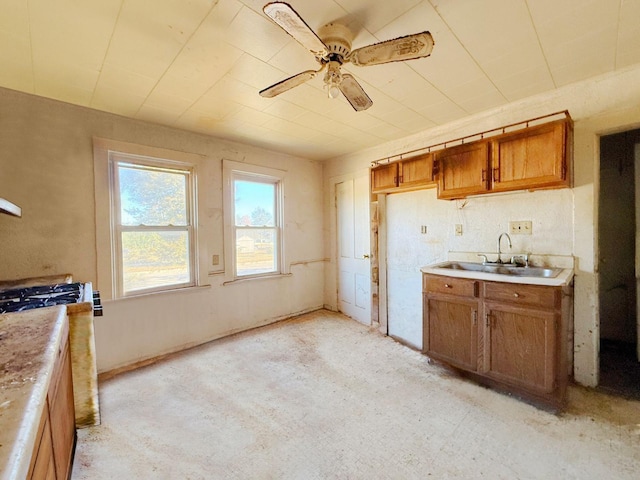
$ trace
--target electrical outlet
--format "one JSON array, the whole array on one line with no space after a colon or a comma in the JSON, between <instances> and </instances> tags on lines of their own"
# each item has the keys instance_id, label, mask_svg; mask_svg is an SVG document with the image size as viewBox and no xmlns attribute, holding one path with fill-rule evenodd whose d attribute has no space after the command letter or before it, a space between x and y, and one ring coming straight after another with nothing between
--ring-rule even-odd
<instances>
[{"instance_id":1,"label":"electrical outlet","mask_svg":"<svg viewBox=\"0 0 640 480\"><path fill-rule=\"evenodd\" d=\"M532 235L532 221L510 221L509 224L509 233L512 235Z\"/></svg>"},{"instance_id":2,"label":"electrical outlet","mask_svg":"<svg viewBox=\"0 0 640 480\"><path fill-rule=\"evenodd\" d=\"M457 236L461 236L463 232L462 225L463 224L455 224L455 235Z\"/></svg>"},{"instance_id":3,"label":"electrical outlet","mask_svg":"<svg viewBox=\"0 0 640 480\"><path fill-rule=\"evenodd\" d=\"M220 256L218 255L212 255L212 265L219 265L220 260Z\"/></svg>"},{"instance_id":4,"label":"electrical outlet","mask_svg":"<svg viewBox=\"0 0 640 480\"><path fill-rule=\"evenodd\" d=\"M427 227L426 225L422 225L421 228L421 234L427 234Z\"/></svg>"}]
</instances>

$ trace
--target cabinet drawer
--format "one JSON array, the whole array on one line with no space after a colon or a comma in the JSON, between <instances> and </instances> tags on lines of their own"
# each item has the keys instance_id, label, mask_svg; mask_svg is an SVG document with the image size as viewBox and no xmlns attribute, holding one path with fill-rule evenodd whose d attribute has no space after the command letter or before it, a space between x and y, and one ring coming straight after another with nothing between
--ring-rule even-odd
<instances>
[{"instance_id":1,"label":"cabinet drawer","mask_svg":"<svg viewBox=\"0 0 640 480\"><path fill-rule=\"evenodd\" d=\"M519 305L529 305L551 310L560 308L561 294L560 288L543 286L489 282L484 282L484 298L488 300L493 300L512 303Z\"/></svg>"},{"instance_id":2,"label":"cabinet drawer","mask_svg":"<svg viewBox=\"0 0 640 480\"><path fill-rule=\"evenodd\" d=\"M435 275L423 275L423 293L438 293L471 297L478 297L478 281L467 279L443 276Z\"/></svg>"}]
</instances>

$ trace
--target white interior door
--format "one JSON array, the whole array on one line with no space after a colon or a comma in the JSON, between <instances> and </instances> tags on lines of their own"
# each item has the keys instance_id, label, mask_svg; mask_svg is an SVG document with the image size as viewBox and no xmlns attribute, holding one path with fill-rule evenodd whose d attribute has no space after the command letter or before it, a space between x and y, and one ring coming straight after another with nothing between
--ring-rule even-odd
<instances>
[{"instance_id":1,"label":"white interior door","mask_svg":"<svg viewBox=\"0 0 640 480\"><path fill-rule=\"evenodd\" d=\"M336 184L336 205L338 248L338 309L343 313L366 325L371 325L370 260L369 205L368 177L364 176Z\"/></svg>"}]
</instances>

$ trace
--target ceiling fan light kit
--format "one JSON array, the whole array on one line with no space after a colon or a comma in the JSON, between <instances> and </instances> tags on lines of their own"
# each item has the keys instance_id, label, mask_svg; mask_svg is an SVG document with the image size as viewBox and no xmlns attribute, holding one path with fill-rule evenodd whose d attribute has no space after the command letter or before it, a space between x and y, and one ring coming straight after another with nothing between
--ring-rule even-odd
<instances>
[{"instance_id":1,"label":"ceiling fan light kit","mask_svg":"<svg viewBox=\"0 0 640 480\"><path fill-rule=\"evenodd\" d=\"M325 71L323 82L329 98L337 98L341 92L356 111L366 110L374 104L362 87L352 75L341 73L341 66L348 61L357 66L365 66L417 59L429 56L434 46L432 35L427 31L380 42L351 51L353 34L348 27L337 23L330 23L319 29L319 35L314 32L289 4L282 2L270 2L263 7L263 11L278 25L313 54L320 65L318 70L308 70L292 76L260 91L261 96L271 98L302 84L317 76L320 72Z\"/></svg>"}]
</instances>

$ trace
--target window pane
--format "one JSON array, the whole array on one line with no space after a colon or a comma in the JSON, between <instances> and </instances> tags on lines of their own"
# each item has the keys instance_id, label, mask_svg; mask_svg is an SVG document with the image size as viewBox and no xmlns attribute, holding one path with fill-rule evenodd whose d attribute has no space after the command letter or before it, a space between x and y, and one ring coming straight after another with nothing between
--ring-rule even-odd
<instances>
[{"instance_id":1,"label":"window pane","mask_svg":"<svg viewBox=\"0 0 640 480\"><path fill-rule=\"evenodd\" d=\"M157 226L168 225L187 226L187 175L179 172L168 171L120 163L118 167L119 181L120 185L121 219L122 225L132 226L143 225Z\"/></svg>"},{"instance_id":2,"label":"window pane","mask_svg":"<svg viewBox=\"0 0 640 480\"><path fill-rule=\"evenodd\" d=\"M240 180L234 180L235 204L235 218L236 226L275 226L275 184Z\"/></svg>"},{"instance_id":3,"label":"window pane","mask_svg":"<svg viewBox=\"0 0 640 480\"><path fill-rule=\"evenodd\" d=\"M236 267L238 276L276 272L275 230L267 228L252 228L250 229L240 229L236 230Z\"/></svg>"},{"instance_id":4,"label":"window pane","mask_svg":"<svg viewBox=\"0 0 640 480\"><path fill-rule=\"evenodd\" d=\"M185 230L175 232L122 232L122 255L123 291L127 293L138 290L147 289L186 283L190 282L190 271L188 247L188 234Z\"/></svg>"}]
</instances>

